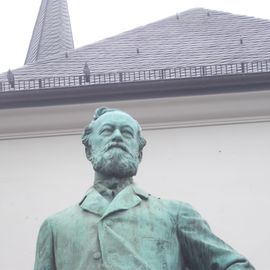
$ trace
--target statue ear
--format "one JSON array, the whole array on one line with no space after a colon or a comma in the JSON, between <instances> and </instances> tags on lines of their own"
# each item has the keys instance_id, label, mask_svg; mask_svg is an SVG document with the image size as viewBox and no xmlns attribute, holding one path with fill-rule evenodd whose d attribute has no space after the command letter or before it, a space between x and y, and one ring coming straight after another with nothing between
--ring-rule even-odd
<instances>
[{"instance_id":1,"label":"statue ear","mask_svg":"<svg viewBox=\"0 0 270 270\"><path fill-rule=\"evenodd\" d=\"M143 154L143 152L141 151L139 151L139 156L138 154L139 162L141 162Z\"/></svg>"},{"instance_id":2,"label":"statue ear","mask_svg":"<svg viewBox=\"0 0 270 270\"><path fill-rule=\"evenodd\" d=\"M87 159L90 161L91 161L91 147L89 146L87 147L85 147L85 151Z\"/></svg>"}]
</instances>

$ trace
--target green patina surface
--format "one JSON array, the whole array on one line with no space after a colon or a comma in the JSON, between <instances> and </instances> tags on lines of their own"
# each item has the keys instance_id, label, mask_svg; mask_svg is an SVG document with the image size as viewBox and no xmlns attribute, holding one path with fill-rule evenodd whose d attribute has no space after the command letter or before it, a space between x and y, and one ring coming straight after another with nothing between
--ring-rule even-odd
<instances>
[{"instance_id":1,"label":"green patina surface","mask_svg":"<svg viewBox=\"0 0 270 270\"><path fill-rule=\"evenodd\" d=\"M82 139L86 152L86 156L91 162L95 171L94 185L79 204L65 210L46 219L41 227L37 243L35 270L131 270L139 269L152 270L250 270L254 269L246 259L212 233L208 225L196 211L189 205L185 203L160 199L146 193L133 183L132 177L136 174L138 166L142 158L142 150L146 142L142 136L139 124L129 115L121 111L101 108L97 110L94 119L85 130Z\"/></svg>"}]
</instances>

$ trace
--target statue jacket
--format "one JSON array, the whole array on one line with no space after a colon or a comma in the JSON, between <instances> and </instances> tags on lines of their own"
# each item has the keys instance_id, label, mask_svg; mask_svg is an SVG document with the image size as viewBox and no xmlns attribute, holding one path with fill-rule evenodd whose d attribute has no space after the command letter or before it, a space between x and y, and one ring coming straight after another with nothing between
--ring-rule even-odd
<instances>
[{"instance_id":1,"label":"statue jacket","mask_svg":"<svg viewBox=\"0 0 270 270\"><path fill-rule=\"evenodd\" d=\"M242 256L212 233L208 225L192 207L185 203L160 199L146 193L133 184L124 189L110 202L92 187L80 204L67 209L47 219L40 228L37 244L35 266L33 270L148 270L254 270L250 263Z\"/></svg>"}]
</instances>

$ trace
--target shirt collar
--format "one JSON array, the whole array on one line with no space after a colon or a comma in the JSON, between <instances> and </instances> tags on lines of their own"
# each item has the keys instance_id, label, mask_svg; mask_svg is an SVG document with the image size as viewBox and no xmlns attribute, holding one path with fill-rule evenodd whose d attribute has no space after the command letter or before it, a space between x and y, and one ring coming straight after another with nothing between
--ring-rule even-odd
<instances>
[{"instance_id":1,"label":"shirt collar","mask_svg":"<svg viewBox=\"0 0 270 270\"><path fill-rule=\"evenodd\" d=\"M103 184L103 182L95 182L93 186L99 193L109 201L112 201L116 195L124 189L129 185L133 183L133 182L132 178L130 178L125 181L121 182L114 182L116 183L111 182L111 187L108 188L108 187Z\"/></svg>"},{"instance_id":2,"label":"shirt collar","mask_svg":"<svg viewBox=\"0 0 270 270\"><path fill-rule=\"evenodd\" d=\"M146 199L150 196L138 187L138 186L134 184L130 184L117 194L117 196L110 202L101 195L93 186L80 203L80 206L85 210L104 217L109 214L116 211L121 210L126 210L135 206L140 203L142 199Z\"/></svg>"}]
</instances>

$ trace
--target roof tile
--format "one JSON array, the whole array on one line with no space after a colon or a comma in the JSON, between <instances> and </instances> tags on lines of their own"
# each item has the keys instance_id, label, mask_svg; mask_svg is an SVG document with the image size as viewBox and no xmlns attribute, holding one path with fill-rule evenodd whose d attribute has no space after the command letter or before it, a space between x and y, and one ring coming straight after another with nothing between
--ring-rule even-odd
<instances>
[{"instance_id":1,"label":"roof tile","mask_svg":"<svg viewBox=\"0 0 270 270\"><path fill-rule=\"evenodd\" d=\"M236 63L258 61L270 58L270 21L266 20L223 12L198 8L189 10L178 14L178 20L176 15L164 19L123 33L80 48L67 50L68 57L66 57L66 52L47 57L13 71L16 79L23 79L40 78L58 76L79 75L83 74L83 66L87 62L91 72L97 73L102 72L107 72L128 71L150 69L159 69L171 67L229 64ZM1 74L2 77L7 75Z\"/></svg>"}]
</instances>

